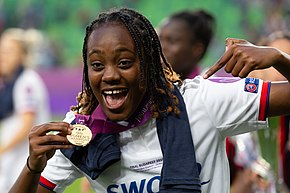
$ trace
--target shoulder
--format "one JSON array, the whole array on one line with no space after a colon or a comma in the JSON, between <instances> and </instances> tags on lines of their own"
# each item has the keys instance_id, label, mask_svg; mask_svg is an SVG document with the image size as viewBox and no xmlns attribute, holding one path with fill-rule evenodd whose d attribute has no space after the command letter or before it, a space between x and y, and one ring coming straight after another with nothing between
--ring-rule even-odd
<instances>
[{"instance_id":1,"label":"shoulder","mask_svg":"<svg viewBox=\"0 0 290 193\"><path fill-rule=\"evenodd\" d=\"M193 92L198 93L202 93L207 91L208 90L220 88L225 87L225 88L230 87L234 84L227 84L230 83L234 83L239 84L239 81L240 83L242 79L234 77L212 77L208 79L205 79L201 76L197 76L193 79L185 79L180 87L180 91L183 95L187 93L193 94L191 93Z\"/></svg>"},{"instance_id":2,"label":"shoulder","mask_svg":"<svg viewBox=\"0 0 290 193\"><path fill-rule=\"evenodd\" d=\"M200 76L196 76L195 78L191 79L185 79L180 87L180 91L183 95L186 91L191 90L198 90L203 83L204 85L204 81L206 81Z\"/></svg>"},{"instance_id":3,"label":"shoulder","mask_svg":"<svg viewBox=\"0 0 290 193\"><path fill-rule=\"evenodd\" d=\"M32 88L32 87L34 88L35 87L40 89L45 87L45 84L40 76L36 71L29 69L25 69L21 75L18 78L15 84L15 87L19 87L24 88L25 86L26 85Z\"/></svg>"},{"instance_id":4,"label":"shoulder","mask_svg":"<svg viewBox=\"0 0 290 193\"><path fill-rule=\"evenodd\" d=\"M19 79L29 80L33 80L38 79L36 80L41 80L41 78L39 74L35 71L31 69L25 69L21 75L20 75Z\"/></svg>"}]
</instances>

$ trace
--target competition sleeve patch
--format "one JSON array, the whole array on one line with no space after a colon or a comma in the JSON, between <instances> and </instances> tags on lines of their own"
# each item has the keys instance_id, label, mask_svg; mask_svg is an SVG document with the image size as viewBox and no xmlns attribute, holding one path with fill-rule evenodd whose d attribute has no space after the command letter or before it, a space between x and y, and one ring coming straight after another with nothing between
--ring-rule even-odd
<instances>
[{"instance_id":1,"label":"competition sleeve patch","mask_svg":"<svg viewBox=\"0 0 290 193\"><path fill-rule=\"evenodd\" d=\"M258 120L263 121L266 119L268 112L269 95L270 91L271 83L269 82L263 82L261 94L260 103L259 115Z\"/></svg>"},{"instance_id":2,"label":"competition sleeve patch","mask_svg":"<svg viewBox=\"0 0 290 193\"><path fill-rule=\"evenodd\" d=\"M49 181L45 178L41 176L39 182L40 185L48 189L49 190L53 191L56 186L57 185Z\"/></svg>"},{"instance_id":3,"label":"competition sleeve patch","mask_svg":"<svg viewBox=\"0 0 290 193\"><path fill-rule=\"evenodd\" d=\"M253 93L257 93L258 91L259 83L259 79L253 78L246 78L245 81L244 91L247 92Z\"/></svg>"}]
</instances>

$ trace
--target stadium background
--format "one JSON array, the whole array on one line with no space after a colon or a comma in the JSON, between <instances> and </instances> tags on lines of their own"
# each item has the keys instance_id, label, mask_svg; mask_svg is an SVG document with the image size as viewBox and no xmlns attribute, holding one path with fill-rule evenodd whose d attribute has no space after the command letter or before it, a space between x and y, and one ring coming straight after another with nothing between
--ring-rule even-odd
<instances>
[{"instance_id":1,"label":"stadium background","mask_svg":"<svg viewBox=\"0 0 290 193\"><path fill-rule=\"evenodd\" d=\"M81 70L82 65L81 56L81 52L85 26L100 12L107 9L120 6L133 8L139 11L149 18L156 28L159 22L167 16L176 11L184 9L196 9L201 8L210 11L215 17L217 21L217 28L214 40L205 58L202 62L203 67L209 67L215 62L224 51L224 40L228 37L233 37L246 39L254 43L258 41L261 36L268 34L275 30L285 29L290 23L290 1L284 0L81 0L51 0L47 1L31 0L0 0L0 32L10 27L34 28L41 31L51 43L55 58L54 63L43 65L35 66L47 84L50 93L51 101L50 101L54 119L59 121L71 105L75 105L75 96L81 88ZM261 141L262 153L268 162L270 162L273 168L277 171L276 140L277 135L276 130L278 119L273 117L270 121L270 130L259 131L259 137ZM65 191L65 193L75 193L79 192L79 180Z\"/></svg>"}]
</instances>

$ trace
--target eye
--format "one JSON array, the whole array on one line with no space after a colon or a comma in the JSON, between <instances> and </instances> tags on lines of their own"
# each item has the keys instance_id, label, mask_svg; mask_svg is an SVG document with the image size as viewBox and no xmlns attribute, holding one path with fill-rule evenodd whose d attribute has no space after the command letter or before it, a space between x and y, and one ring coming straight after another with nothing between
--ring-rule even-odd
<instances>
[{"instance_id":1,"label":"eye","mask_svg":"<svg viewBox=\"0 0 290 193\"><path fill-rule=\"evenodd\" d=\"M178 39L174 38L171 37L167 39L168 43L172 45L176 43L178 41L176 40Z\"/></svg>"},{"instance_id":2,"label":"eye","mask_svg":"<svg viewBox=\"0 0 290 193\"><path fill-rule=\"evenodd\" d=\"M133 64L134 63L130 60L121 60L118 65L119 67L123 69L126 69L130 68Z\"/></svg>"},{"instance_id":3,"label":"eye","mask_svg":"<svg viewBox=\"0 0 290 193\"><path fill-rule=\"evenodd\" d=\"M104 66L101 62L95 61L96 62L92 62L91 65L92 69L97 71L101 71L104 67Z\"/></svg>"}]
</instances>

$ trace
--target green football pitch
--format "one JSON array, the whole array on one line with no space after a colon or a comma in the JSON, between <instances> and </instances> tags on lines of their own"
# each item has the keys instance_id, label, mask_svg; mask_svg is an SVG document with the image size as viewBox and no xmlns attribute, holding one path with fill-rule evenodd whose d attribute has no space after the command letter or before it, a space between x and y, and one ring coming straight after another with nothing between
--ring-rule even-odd
<instances>
[{"instance_id":1,"label":"green football pitch","mask_svg":"<svg viewBox=\"0 0 290 193\"><path fill-rule=\"evenodd\" d=\"M80 185L81 179L77 180L64 191L64 193L81 193L81 189ZM89 192L92 193L93 193L93 191Z\"/></svg>"}]
</instances>

